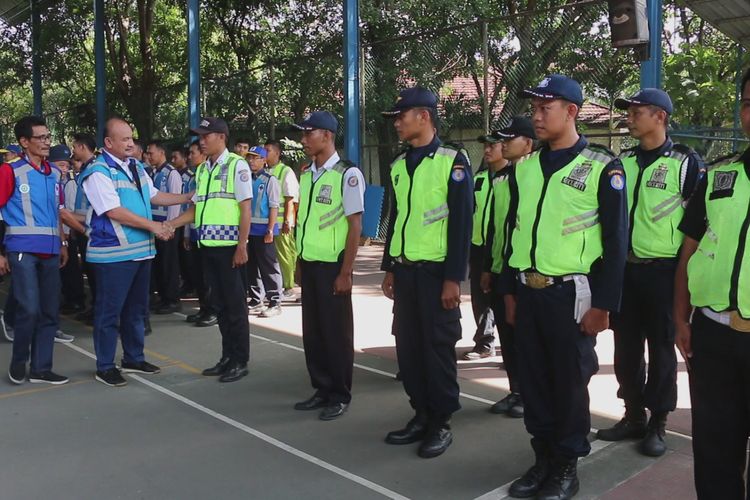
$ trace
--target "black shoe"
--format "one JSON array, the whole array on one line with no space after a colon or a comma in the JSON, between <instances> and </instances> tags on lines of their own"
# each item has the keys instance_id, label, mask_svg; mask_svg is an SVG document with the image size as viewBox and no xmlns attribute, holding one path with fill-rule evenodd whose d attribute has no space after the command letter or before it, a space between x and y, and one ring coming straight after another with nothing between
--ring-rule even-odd
<instances>
[{"instance_id":1,"label":"black shoe","mask_svg":"<svg viewBox=\"0 0 750 500\"><path fill-rule=\"evenodd\" d=\"M572 498L579 492L579 481L577 477L577 458L565 458L559 457L553 461L552 472L537 496L537 500L567 500Z\"/></svg>"},{"instance_id":2,"label":"black shoe","mask_svg":"<svg viewBox=\"0 0 750 500\"><path fill-rule=\"evenodd\" d=\"M181 311L182 307L180 303L176 302L177 303L166 304L162 305L153 312L158 315L170 314Z\"/></svg>"},{"instance_id":3,"label":"black shoe","mask_svg":"<svg viewBox=\"0 0 750 500\"><path fill-rule=\"evenodd\" d=\"M328 405L327 399L317 395L315 395L310 398L304 401L299 402L294 405L294 410L306 411L319 409L324 407Z\"/></svg>"},{"instance_id":4,"label":"black shoe","mask_svg":"<svg viewBox=\"0 0 750 500\"><path fill-rule=\"evenodd\" d=\"M405 428L387 433L385 440L386 443L396 445L401 445L414 443L423 440L427 432L427 420L423 415L418 414L408 422Z\"/></svg>"},{"instance_id":5,"label":"black shoe","mask_svg":"<svg viewBox=\"0 0 750 500\"><path fill-rule=\"evenodd\" d=\"M545 444L539 443L532 439L532 446L535 452L535 464L530 468L518 479L513 482L509 489L509 496L515 498L528 498L535 497L542 488L550 473L550 462L548 449Z\"/></svg>"},{"instance_id":6,"label":"black shoe","mask_svg":"<svg viewBox=\"0 0 750 500\"><path fill-rule=\"evenodd\" d=\"M203 376L219 376L224 374L228 370L230 363L230 358L222 358L217 364L210 368L205 369L201 372Z\"/></svg>"},{"instance_id":7,"label":"black shoe","mask_svg":"<svg viewBox=\"0 0 750 500\"><path fill-rule=\"evenodd\" d=\"M646 434L646 416L644 408L634 409L626 408L625 416L617 423L612 427L606 429L602 429L597 432L597 438L606 441L621 441L627 439L642 439Z\"/></svg>"},{"instance_id":8,"label":"black shoe","mask_svg":"<svg viewBox=\"0 0 750 500\"><path fill-rule=\"evenodd\" d=\"M160 373L160 368L156 366L145 361L133 363L129 362L121 361L121 371L125 373L155 374Z\"/></svg>"},{"instance_id":9,"label":"black shoe","mask_svg":"<svg viewBox=\"0 0 750 500\"><path fill-rule=\"evenodd\" d=\"M106 385L113 387L119 387L127 385L126 379L122 376L120 371L116 368L112 368L105 371L97 371L95 375L95 379Z\"/></svg>"},{"instance_id":10,"label":"black shoe","mask_svg":"<svg viewBox=\"0 0 750 500\"><path fill-rule=\"evenodd\" d=\"M346 403L334 403L328 405L324 407L319 416L319 420L328 421L333 420L343 415L347 410L349 405Z\"/></svg>"},{"instance_id":11,"label":"black shoe","mask_svg":"<svg viewBox=\"0 0 750 500\"><path fill-rule=\"evenodd\" d=\"M507 413L508 416L512 418L524 418L524 403L522 398L520 394L516 402L510 409Z\"/></svg>"},{"instance_id":12,"label":"black shoe","mask_svg":"<svg viewBox=\"0 0 750 500\"><path fill-rule=\"evenodd\" d=\"M186 317L186 321L190 323L196 323L205 316L203 311L198 311L197 313L191 314Z\"/></svg>"},{"instance_id":13,"label":"black shoe","mask_svg":"<svg viewBox=\"0 0 750 500\"><path fill-rule=\"evenodd\" d=\"M226 383L233 382L237 381L246 376L249 372L246 363L241 364L237 363L230 366L219 378L219 382Z\"/></svg>"},{"instance_id":14,"label":"black shoe","mask_svg":"<svg viewBox=\"0 0 750 500\"><path fill-rule=\"evenodd\" d=\"M507 396L490 407L490 412L496 414L506 414L517 404L520 399L520 395L516 393L512 393Z\"/></svg>"},{"instance_id":15,"label":"black shoe","mask_svg":"<svg viewBox=\"0 0 750 500\"><path fill-rule=\"evenodd\" d=\"M11 382L17 385L23 384L26 378L26 367L25 363L17 363L13 364L9 367L8 376Z\"/></svg>"},{"instance_id":16,"label":"black shoe","mask_svg":"<svg viewBox=\"0 0 750 500\"><path fill-rule=\"evenodd\" d=\"M85 306L81 304L64 304L60 309L60 314L66 315L79 314L85 310Z\"/></svg>"},{"instance_id":17,"label":"black shoe","mask_svg":"<svg viewBox=\"0 0 750 500\"><path fill-rule=\"evenodd\" d=\"M53 385L62 385L68 383L69 381L68 377L62 376L50 371L36 373L32 371L29 375L29 381L32 383L45 383Z\"/></svg>"},{"instance_id":18,"label":"black shoe","mask_svg":"<svg viewBox=\"0 0 750 500\"><path fill-rule=\"evenodd\" d=\"M449 424L445 422L440 424L432 426L419 447L418 454L421 458L434 458L444 453L452 443L453 437Z\"/></svg>"},{"instance_id":19,"label":"black shoe","mask_svg":"<svg viewBox=\"0 0 750 500\"><path fill-rule=\"evenodd\" d=\"M209 314L204 316L200 320L196 322L196 327L209 327L218 324L218 317L213 314Z\"/></svg>"},{"instance_id":20,"label":"black shoe","mask_svg":"<svg viewBox=\"0 0 750 500\"><path fill-rule=\"evenodd\" d=\"M76 320L86 322L92 322L94 317L94 312L93 308L90 308L86 310L77 314L75 317Z\"/></svg>"},{"instance_id":21,"label":"black shoe","mask_svg":"<svg viewBox=\"0 0 750 500\"><path fill-rule=\"evenodd\" d=\"M646 435L640 443L639 448L642 454L652 457L660 457L666 452L667 448L664 440L667 415L666 413L656 414L652 414L647 427Z\"/></svg>"}]
</instances>

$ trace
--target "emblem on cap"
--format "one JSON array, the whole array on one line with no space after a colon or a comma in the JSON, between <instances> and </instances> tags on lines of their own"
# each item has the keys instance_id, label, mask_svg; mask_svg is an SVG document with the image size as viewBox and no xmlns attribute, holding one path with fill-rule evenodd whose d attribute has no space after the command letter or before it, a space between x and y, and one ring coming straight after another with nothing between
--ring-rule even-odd
<instances>
[{"instance_id":1,"label":"emblem on cap","mask_svg":"<svg viewBox=\"0 0 750 500\"><path fill-rule=\"evenodd\" d=\"M548 77L546 77L540 82L538 86L541 88L544 88L548 86L550 82L550 78Z\"/></svg>"},{"instance_id":2,"label":"emblem on cap","mask_svg":"<svg viewBox=\"0 0 750 500\"><path fill-rule=\"evenodd\" d=\"M210 126L210 122L209 121L204 119L204 120L201 121L200 126L202 127L206 127Z\"/></svg>"}]
</instances>

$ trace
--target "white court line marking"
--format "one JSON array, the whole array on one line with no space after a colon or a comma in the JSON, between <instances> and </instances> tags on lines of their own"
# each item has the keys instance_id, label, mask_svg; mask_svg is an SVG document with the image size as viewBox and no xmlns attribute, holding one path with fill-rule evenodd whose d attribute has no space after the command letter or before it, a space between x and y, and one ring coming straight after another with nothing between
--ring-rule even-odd
<instances>
[{"instance_id":1,"label":"white court line marking","mask_svg":"<svg viewBox=\"0 0 750 500\"><path fill-rule=\"evenodd\" d=\"M165 395L252 436L286 452L331 472L389 498L396 500L409 500L407 497L347 471L300 450L246 425L161 386L134 374L128 374L129 377ZM67 347L92 359L96 359L95 355L86 350L72 344L63 344Z\"/></svg>"}]
</instances>

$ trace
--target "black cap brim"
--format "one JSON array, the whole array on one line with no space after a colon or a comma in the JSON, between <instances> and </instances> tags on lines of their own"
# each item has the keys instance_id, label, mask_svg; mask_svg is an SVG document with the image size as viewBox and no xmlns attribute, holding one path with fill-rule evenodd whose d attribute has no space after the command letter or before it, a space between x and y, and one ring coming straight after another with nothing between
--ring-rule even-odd
<instances>
[{"instance_id":1,"label":"black cap brim","mask_svg":"<svg viewBox=\"0 0 750 500\"><path fill-rule=\"evenodd\" d=\"M564 96L557 94L552 94L541 90L537 88L532 89L526 89L518 92L518 96L522 98L528 98L526 99L537 98L546 99L550 100L554 100L558 99L565 100L574 104L580 107L584 104L580 102L573 101Z\"/></svg>"},{"instance_id":2,"label":"black cap brim","mask_svg":"<svg viewBox=\"0 0 750 500\"><path fill-rule=\"evenodd\" d=\"M632 105L645 105L646 103L641 102L630 99L617 98L614 103L615 108L622 110L626 110Z\"/></svg>"},{"instance_id":3,"label":"black cap brim","mask_svg":"<svg viewBox=\"0 0 750 500\"><path fill-rule=\"evenodd\" d=\"M491 134L489 135L478 136L477 140L478 142L483 143L488 143L493 144L498 143L502 141L502 139L495 137Z\"/></svg>"},{"instance_id":4,"label":"black cap brim","mask_svg":"<svg viewBox=\"0 0 750 500\"><path fill-rule=\"evenodd\" d=\"M191 134L200 136L201 135L206 135L214 132L214 131L203 127L200 127L196 128L191 128L190 131Z\"/></svg>"}]
</instances>

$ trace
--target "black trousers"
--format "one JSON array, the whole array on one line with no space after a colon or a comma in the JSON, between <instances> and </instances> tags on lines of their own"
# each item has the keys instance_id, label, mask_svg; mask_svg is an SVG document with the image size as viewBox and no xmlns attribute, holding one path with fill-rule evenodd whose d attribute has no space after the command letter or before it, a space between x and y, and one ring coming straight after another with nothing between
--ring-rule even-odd
<instances>
[{"instance_id":1,"label":"black trousers","mask_svg":"<svg viewBox=\"0 0 750 500\"><path fill-rule=\"evenodd\" d=\"M649 264L627 264L625 270L621 313L612 315L612 326L615 341L614 368L619 385L618 396L623 399L627 407L650 409L654 413L665 413L675 410L677 399L677 360L674 347L675 333L672 315L674 287L675 261ZM649 361L647 370L644 356L644 348L647 341Z\"/></svg>"},{"instance_id":2,"label":"black trousers","mask_svg":"<svg viewBox=\"0 0 750 500\"><path fill-rule=\"evenodd\" d=\"M156 240L156 254L154 264L154 276L156 288L162 304L174 304L180 301L179 262L178 245L181 243L175 237L167 241Z\"/></svg>"},{"instance_id":3,"label":"black trousers","mask_svg":"<svg viewBox=\"0 0 750 500\"><path fill-rule=\"evenodd\" d=\"M222 358L227 358L236 363L246 364L249 359L249 329L244 266L233 268L232 261L237 246L201 248L200 253L203 260L204 274L207 284L211 291L210 296L211 305L218 317L218 324L222 339Z\"/></svg>"},{"instance_id":4,"label":"black trousers","mask_svg":"<svg viewBox=\"0 0 750 500\"><path fill-rule=\"evenodd\" d=\"M334 282L341 269L341 263L301 261L302 315L303 342L306 362L312 385L316 391L316 395L326 399L331 403L350 403L351 397L353 362L353 318L351 294L334 296L333 289Z\"/></svg>"},{"instance_id":5,"label":"black trousers","mask_svg":"<svg viewBox=\"0 0 750 500\"><path fill-rule=\"evenodd\" d=\"M497 284L499 280L499 275L493 273L492 278L492 290L488 295L490 298L490 306L489 313L491 316L491 320L486 322L486 326L489 330L488 335L494 335L494 329L497 328L501 347L504 368L508 376L511 392L516 393L521 393L521 385L519 373L518 358L516 342L516 336L514 327L508 324L505 319L505 304L503 295L497 292Z\"/></svg>"},{"instance_id":6,"label":"black trousers","mask_svg":"<svg viewBox=\"0 0 750 500\"><path fill-rule=\"evenodd\" d=\"M64 305L79 305L83 306L85 303L85 297L82 266L79 255L79 241L71 230L68 240L68 252L69 258L67 264L60 270L61 278L63 301Z\"/></svg>"},{"instance_id":7,"label":"black trousers","mask_svg":"<svg viewBox=\"0 0 750 500\"><path fill-rule=\"evenodd\" d=\"M404 387L413 408L419 412L423 412L437 419L448 418L451 414L460 409L455 344L461 338L460 309L443 309L441 298L444 276L442 263L425 263L413 265L396 265L394 272L394 325L399 368Z\"/></svg>"},{"instance_id":8,"label":"black trousers","mask_svg":"<svg viewBox=\"0 0 750 500\"><path fill-rule=\"evenodd\" d=\"M181 288L190 291L194 291L196 287L194 281L195 279L192 264L193 259L191 255L192 247L190 249L186 249L183 242L184 242L185 227L181 227L176 230L174 239L178 242L179 272L181 283Z\"/></svg>"},{"instance_id":9,"label":"black trousers","mask_svg":"<svg viewBox=\"0 0 750 500\"><path fill-rule=\"evenodd\" d=\"M568 458L587 456L591 450L587 437L590 431L589 395L587 385L592 375L598 371L598 359L594 350L595 338L584 336L574 318L575 286L571 282L538 290L519 284L517 296L516 332L521 380L523 384L525 411L524 417L527 430L537 443L543 443L556 454Z\"/></svg>"},{"instance_id":10,"label":"black trousers","mask_svg":"<svg viewBox=\"0 0 750 500\"><path fill-rule=\"evenodd\" d=\"M77 244L81 258L82 269L86 276L88 281L91 300L91 308L94 308L96 293L96 282L95 273L92 265L86 261L86 254L88 241L88 237L82 234L76 233Z\"/></svg>"},{"instance_id":11,"label":"black trousers","mask_svg":"<svg viewBox=\"0 0 750 500\"><path fill-rule=\"evenodd\" d=\"M695 482L698 498L702 500L750 500L750 482L747 478L748 454L747 450L750 433L750 333L737 332L704 316L699 310L695 312L692 327L692 344L693 356L690 360L689 379L690 383Z\"/></svg>"},{"instance_id":12,"label":"black trousers","mask_svg":"<svg viewBox=\"0 0 750 500\"><path fill-rule=\"evenodd\" d=\"M247 270L250 302L254 305L261 303L264 291L271 307L280 305L282 285L281 272L274 243L264 243L264 236L250 235L248 243L248 261Z\"/></svg>"},{"instance_id":13,"label":"black trousers","mask_svg":"<svg viewBox=\"0 0 750 500\"><path fill-rule=\"evenodd\" d=\"M473 339L475 343L475 347L491 348L495 344L494 323L497 319L496 314L494 319L488 316L491 310L493 303L491 295L484 293L480 286L481 276L483 269L483 248L479 246L471 245L470 249L469 266L469 272L470 288L472 311L477 327Z\"/></svg>"},{"instance_id":14,"label":"black trousers","mask_svg":"<svg viewBox=\"0 0 750 500\"><path fill-rule=\"evenodd\" d=\"M190 272L192 281L194 284L199 301L200 311L210 314L216 314L211 303L210 296L211 291L206 278L202 255L203 249L199 247L196 242L191 242L190 250L187 251L187 256L189 259Z\"/></svg>"}]
</instances>

